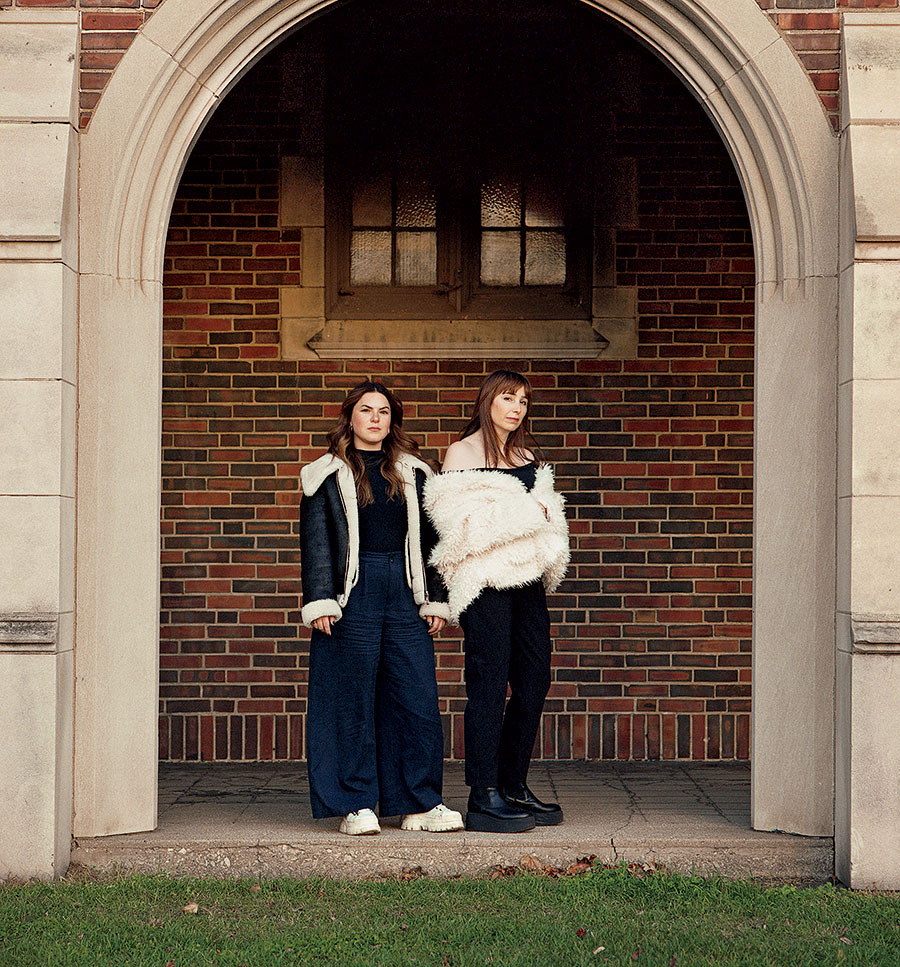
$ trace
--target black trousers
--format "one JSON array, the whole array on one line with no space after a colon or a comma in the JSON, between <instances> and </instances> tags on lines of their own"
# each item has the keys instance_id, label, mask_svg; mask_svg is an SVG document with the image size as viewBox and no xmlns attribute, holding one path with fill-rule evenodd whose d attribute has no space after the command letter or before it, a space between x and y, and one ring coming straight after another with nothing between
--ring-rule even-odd
<instances>
[{"instance_id":1,"label":"black trousers","mask_svg":"<svg viewBox=\"0 0 900 967\"><path fill-rule=\"evenodd\" d=\"M551 644L548 612L543 584L538 580L523 587L501 590L486 588L463 612L460 622L464 633L466 691L468 700L464 716L465 778L469 786L513 785L525 782L546 695L549 689ZM510 699L506 703L507 683L510 689Z\"/></svg>"}]
</instances>

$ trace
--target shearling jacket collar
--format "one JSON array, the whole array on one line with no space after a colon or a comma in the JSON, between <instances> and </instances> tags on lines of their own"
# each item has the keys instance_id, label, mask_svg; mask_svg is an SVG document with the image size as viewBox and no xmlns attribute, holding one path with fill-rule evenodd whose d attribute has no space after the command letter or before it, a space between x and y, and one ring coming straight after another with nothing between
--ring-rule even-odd
<instances>
[{"instance_id":1,"label":"shearling jacket collar","mask_svg":"<svg viewBox=\"0 0 900 967\"><path fill-rule=\"evenodd\" d=\"M315 493L325 480L333 473L337 473L339 477L339 482L352 482L352 472L348 464L332 453L327 453L303 467L300 474L303 493L310 496ZM432 472L429 466L421 460L409 454L402 453L396 462L401 469L401 473L405 480L411 481L414 469L418 469L428 474ZM340 481L341 477L349 478L349 481Z\"/></svg>"}]
</instances>

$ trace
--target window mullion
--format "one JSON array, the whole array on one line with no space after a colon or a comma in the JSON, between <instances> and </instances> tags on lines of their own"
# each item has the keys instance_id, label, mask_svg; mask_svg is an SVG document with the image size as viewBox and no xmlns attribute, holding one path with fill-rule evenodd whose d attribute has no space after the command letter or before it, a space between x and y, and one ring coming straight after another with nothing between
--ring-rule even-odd
<instances>
[{"instance_id":1,"label":"window mullion","mask_svg":"<svg viewBox=\"0 0 900 967\"><path fill-rule=\"evenodd\" d=\"M391 218L391 286L396 286L397 266L397 260L398 256L397 249L397 189L396 164L391 165L391 200L390 204Z\"/></svg>"},{"instance_id":2,"label":"window mullion","mask_svg":"<svg viewBox=\"0 0 900 967\"><path fill-rule=\"evenodd\" d=\"M519 231L520 235L519 258L520 263L519 282L520 287L525 285L526 253L526 236L525 213L525 180L523 176L520 182L519 191L519 214L520 224Z\"/></svg>"}]
</instances>

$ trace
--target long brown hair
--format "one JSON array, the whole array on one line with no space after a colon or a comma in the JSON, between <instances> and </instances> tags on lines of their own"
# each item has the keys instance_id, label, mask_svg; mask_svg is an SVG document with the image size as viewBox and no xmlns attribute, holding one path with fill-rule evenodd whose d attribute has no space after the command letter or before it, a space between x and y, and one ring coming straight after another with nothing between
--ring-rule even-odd
<instances>
[{"instance_id":1,"label":"long brown hair","mask_svg":"<svg viewBox=\"0 0 900 967\"><path fill-rule=\"evenodd\" d=\"M497 370L488 375L482 383L475 401L472 417L463 431L461 440L481 429L484 442L486 466L497 467L501 461L512 467L521 460L528 460L525 446L526 438L533 438L527 429L527 424L532 402L532 386L523 374L508 370ZM505 444L501 446L497 433L490 415L492 403L497 396L507 393L517 393L521 388L529 403L522 421L507 437ZM538 458L534 457L532 462L539 463Z\"/></svg>"},{"instance_id":2,"label":"long brown hair","mask_svg":"<svg viewBox=\"0 0 900 967\"><path fill-rule=\"evenodd\" d=\"M403 408L399 399L381 382L367 380L351 388L342 404L340 418L334 428L327 433L330 452L348 464L353 473L359 507L365 506L373 502L374 498L366 473L364 461L354 446L351 418L354 407L365 394L371 392L379 393L387 399L391 415L389 432L382 443L381 475L388 481L388 498L404 499L403 480L395 463L402 453L417 455L419 447L417 443L402 430Z\"/></svg>"}]
</instances>

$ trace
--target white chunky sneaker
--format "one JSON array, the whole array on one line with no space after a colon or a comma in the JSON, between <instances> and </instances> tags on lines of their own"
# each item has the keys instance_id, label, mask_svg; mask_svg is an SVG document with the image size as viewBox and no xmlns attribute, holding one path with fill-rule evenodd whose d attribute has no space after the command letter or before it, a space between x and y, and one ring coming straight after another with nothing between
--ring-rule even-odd
<instances>
[{"instance_id":1,"label":"white chunky sneaker","mask_svg":"<svg viewBox=\"0 0 900 967\"><path fill-rule=\"evenodd\" d=\"M429 811L417 814L405 815L402 820L400 829L411 831L444 832L464 829L461 813L447 808L443 803L439 803Z\"/></svg>"},{"instance_id":2,"label":"white chunky sneaker","mask_svg":"<svg viewBox=\"0 0 900 967\"><path fill-rule=\"evenodd\" d=\"M377 834L381 831L377 816L371 809L365 808L355 812L351 812L342 819L339 829L341 833L349 835L370 835Z\"/></svg>"}]
</instances>

